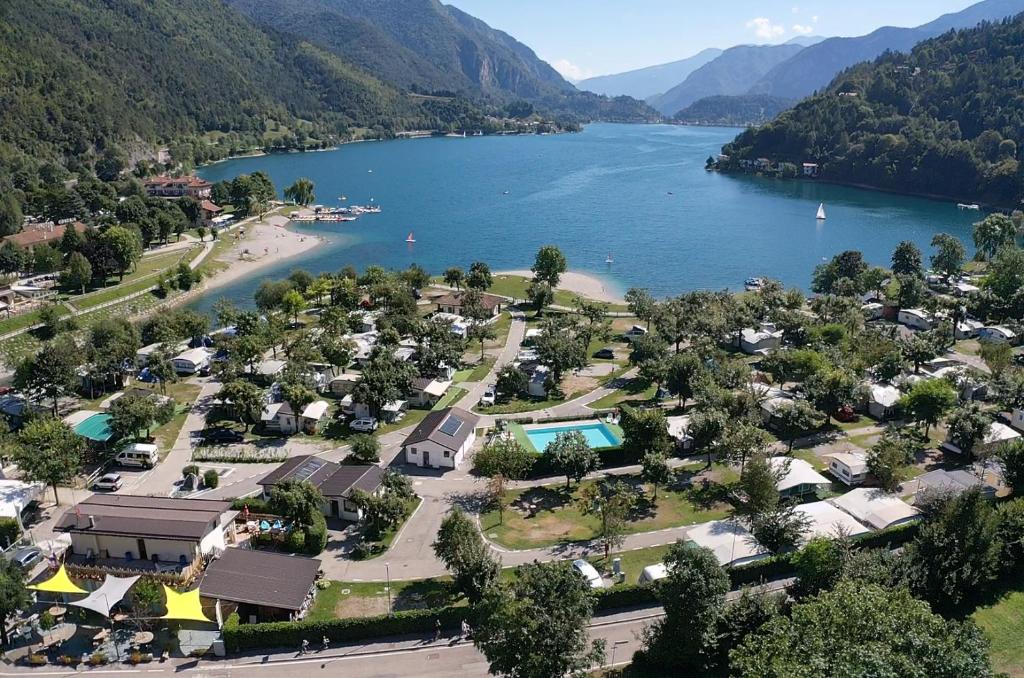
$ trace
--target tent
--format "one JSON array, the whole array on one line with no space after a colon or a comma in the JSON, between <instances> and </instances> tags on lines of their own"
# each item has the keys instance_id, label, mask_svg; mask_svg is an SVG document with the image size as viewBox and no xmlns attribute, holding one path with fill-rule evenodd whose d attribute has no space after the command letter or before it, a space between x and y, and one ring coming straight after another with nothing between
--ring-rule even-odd
<instances>
[{"instance_id":1,"label":"tent","mask_svg":"<svg viewBox=\"0 0 1024 678\"><path fill-rule=\"evenodd\" d=\"M118 577L107 575L102 585L82 600L68 603L72 605L92 610L104 616L109 618L111 608L121 601L130 589L140 577L136 576L128 577Z\"/></svg>"},{"instance_id":2,"label":"tent","mask_svg":"<svg viewBox=\"0 0 1024 678\"><path fill-rule=\"evenodd\" d=\"M71 581L64 566L62 564L52 578L37 584L26 587L38 591L54 593L75 594L83 594L88 592L76 585Z\"/></svg>"},{"instance_id":3,"label":"tent","mask_svg":"<svg viewBox=\"0 0 1024 678\"><path fill-rule=\"evenodd\" d=\"M166 598L167 613L161 618L175 620L210 622L203 612L200 597L199 589L179 593L170 587L163 585Z\"/></svg>"}]
</instances>

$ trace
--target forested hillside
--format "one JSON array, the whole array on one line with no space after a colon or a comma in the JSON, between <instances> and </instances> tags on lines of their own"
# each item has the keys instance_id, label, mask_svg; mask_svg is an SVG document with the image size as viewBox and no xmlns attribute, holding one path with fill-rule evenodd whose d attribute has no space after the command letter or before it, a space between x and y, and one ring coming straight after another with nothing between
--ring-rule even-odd
<instances>
[{"instance_id":1,"label":"forested hillside","mask_svg":"<svg viewBox=\"0 0 1024 678\"><path fill-rule=\"evenodd\" d=\"M741 95L739 96L712 96L701 99L676 114L675 120L682 123L716 125L734 125L738 126L759 125L771 120L794 104L793 100L765 95Z\"/></svg>"},{"instance_id":2,"label":"forested hillside","mask_svg":"<svg viewBox=\"0 0 1024 678\"><path fill-rule=\"evenodd\" d=\"M818 162L823 178L893 190L984 201L1004 206L1017 206L1023 194L1017 147L1024 141L1024 98L1019 87L1024 80L1024 15L1015 19L949 34L921 43L909 54L887 54L873 63L861 64L839 75L824 92L806 100L763 127L745 131L722 150L730 159L721 169L740 169L741 161L764 157L784 163Z\"/></svg>"}]
</instances>

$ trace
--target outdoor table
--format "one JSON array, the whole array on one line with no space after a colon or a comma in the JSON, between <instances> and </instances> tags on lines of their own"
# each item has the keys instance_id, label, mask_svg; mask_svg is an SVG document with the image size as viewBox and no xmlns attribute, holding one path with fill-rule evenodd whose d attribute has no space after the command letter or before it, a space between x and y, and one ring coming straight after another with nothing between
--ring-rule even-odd
<instances>
[{"instance_id":1,"label":"outdoor table","mask_svg":"<svg viewBox=\"0 0 1024 678\"><path fill-rule=\"evenodd\" d=\"M67 611L65 607L55 605L49 608L48 612L52 617L57 618L63 617Z\"/></svg>"},{"instance_id":2,"label":"outdoor table","mask_svg":"<svg viewBox=\"0 0 1024 678\"><path fill-rule=\"evenodd\" d=\"M42 634L42 645L48 647L60 644L71 639L75 634L78 628L73 624L61 624Z\"/></svg>"},{"instance_id":3,"label":"outdoor table","mask_svg":"<svg viewBox=\"0 0 1024 678\"><path fill-rule=\"evenodd\" d=\"M151 643L154 639L154 633L147 631L141 631L135 633L133 637L133 644L140 646L145 645Z\"/></svg>"},{"instance_id":4,"label":"outdoor table","mask_svg":"<svg viewBox=\"0 0 1024 678\"><path fill-rule=\"evenodd\" d=\"M109 637L110 633L108 629L104 628L95 634L92 639L95 642L101 642L105 640Z\"/></svg>"},{"instance_id":5,"label":"outdoor table","mask_svg":"<svg viewBox=\"0 0 1024 678\"><path fill-rule=\"evenodd\" d=\"M128 620L129 616L124 613L117 613L112 616L112 621L119 623Z\"/></svg>"}]
</instances>

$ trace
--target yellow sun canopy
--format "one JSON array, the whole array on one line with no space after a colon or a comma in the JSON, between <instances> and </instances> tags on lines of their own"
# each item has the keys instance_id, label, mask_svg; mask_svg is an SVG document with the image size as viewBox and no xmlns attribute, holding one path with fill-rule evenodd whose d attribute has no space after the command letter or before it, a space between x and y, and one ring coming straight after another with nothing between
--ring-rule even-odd
<instances>
[{"instance_id":1,"label":"yellow sun canopy","mask_svg":"<svg viewBox=\"0 0 1024 678\"><path fill-rule=\"evenodd\" d=\"M77 594L84 594L88 592L79 587L72 582L68 575L64 565L61 565L56 573L49 580L37 584L26 587L38 591L54 593Z\"/></svg>"},{"instance_id":2,"label":"yellow sun canopy","mask_svg":"<svg viewBox=\"0 0 1024 678\"><path fill-rule=\"evenodd\" d=\"M202 611L199 589L179 593L166 585L163 585L166 601L167 611L163 618L174 620L211 622Z\"/></svg>"}]
</instances>

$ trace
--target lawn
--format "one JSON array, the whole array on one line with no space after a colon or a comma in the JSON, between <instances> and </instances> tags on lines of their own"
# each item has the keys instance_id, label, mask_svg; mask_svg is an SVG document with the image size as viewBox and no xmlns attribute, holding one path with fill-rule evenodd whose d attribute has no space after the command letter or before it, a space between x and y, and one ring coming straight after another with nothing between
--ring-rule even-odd
<instances>
[{"instance_id":1,"label":"lawn","mask_svg":"<svg viewBox=\"0 0 1024 678\"><path fill-rule=\"evenodd\" d=\"M496 361L494 357L488 356L474 368L468 375L465 380L470 382L481 381L487 377Z\"/></svg>"},{"instance_id":2,"label":"lawn","mask_svg":"<svg viewBox=\"0 0 1024 678\"><path fill-rule=\"evenodd\" d=\"M369 539L367 534L364 542L368 544L373 548L373 554L363 560L371 560L379 557L385 554L410 517L414 514L422 502L422 498L417 496L408 501L406 517L393 528L384 530L376 539Z\"/></svg>"},{"instance_id":3,"label":"lawn","mask_svg":"<svg viewBox=\"0 0 1024 678\"><path fill-rule=\"evenodd\" d=\"M585 481L567 491L564 484L551 485L508 492L509 503L502 523L496 510L487 511L481 518L482 528L489 538L502 545L514 549L525 549L549 546L569 542L586 541L596 537L600 522L596 516L583 514L579 502L581 488L596 481ZM712 482L708 488L679 485L672 488L659 488L657 501L651 500L650 495L635 476L619 476L618 479L645 490L626 527L628 533L646 532L709 521L726 517L730 512L729 506L724 503L725 487Z\"/></svg>"},{"instance_id":4,"label":"lawn","mask_svg":"<svg viewBox=\"0 0 1024 678\"><path fill-rule=\"evenodd\" d=\"M322 621L331 619L383 615L388 613L388 588L387 583L331 581L326 589L318 591L314 604L306 618L310 621ZM448 577L432 579L407 581L392 581L390 589L392 611L439 607L461 603Z\"/></svg>"},{"instance_id":5,"label":"lawn","mask_svg":"<svg viewBox=\"0 0 1024 678\"><path fill-rule=\"evenodd\" d=\"M527 289L530 284L530 279L522 276L498 275L493 278L493 284L487 291L494 294L522 300L528 298ZM559 306L572 307L578 294L559 288L554 291L554 304ZM628 310L625 305L617 304L608 304L609 311L624 311Z\"/></svg>"},{"instance_id":6,"label":"lawn","mask_svg":"<svg viewBox=\"0 0 1024 678\"><path fill-rule=\"evenodd\" d=\"M513 414L531 412L541 410L570 401L582 396L586 392L574 392L565 398L559 399L551 398L535 399L531 398L523 399L516 398L506 402L501 402L485 408L474 408L474 410L489 415Z\"/></svg>"},{"instance_id":7,"label":"lawn","mask_svg":"<svg viewBox=\"0 0 1024 678\"><path fill-rule=\"evenodd\" d=\"M626 402L643 402L653 400L657 390L657 386L653 384L648 384L640 378L634 378L629 381L624 388L615 391L589 404L592 409L607 409L616 407Z\"/></svg>"},{"instance_id":8,"label":"lawn","mask_svg":"<svg viewBox=\"0 0 1024 678\"><path fill-rule=\"evenodd\" d=\"M465 396L469 392L465 389L457 387L451 387L443 397L433 406L432 411L440 410L453 405Z\"/></svg>"},{"instance_id":9,"label":"lawn","mask_svg":"<svg viewBox=\"0 0 1024 678\"><path fill-rule=\"evenodd\" d=\"M1004 596L995 604L977 609L972 616L975 622L980 626L991 643L990 654L996 672L1003 672L1013 677L1024 677L1024 607L1024 590L1012 591Z\"/></svg>"},{"instance_id":10,"label":"lawn","mask_svg":"<svg viewBox=\"0 0 1024 678\"><path fill-rule=\"evenodd\" d=\"M620 557L622 570L625 576L622 582L615 585L625 585L636 584L643 568L662 562L671 545L666 545L650 547L634 550L618 552L612 552L610 558L606 561L603 555L586 558L603 574L612 573L612 560Z\"/></svg>"}]
</instances>

